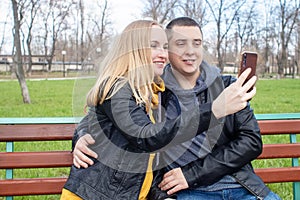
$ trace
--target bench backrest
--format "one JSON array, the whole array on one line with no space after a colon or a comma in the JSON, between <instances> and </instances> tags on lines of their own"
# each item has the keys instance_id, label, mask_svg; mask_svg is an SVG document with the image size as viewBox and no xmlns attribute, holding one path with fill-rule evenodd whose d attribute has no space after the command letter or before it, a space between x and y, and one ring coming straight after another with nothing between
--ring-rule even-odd
<instances>
[{"instance_id":1,"label":"bench backrest","mask_svg":"<svg viewBox=\"0 0 300 200\"><path fill-rule=\"evenodd\" d=\"M67 177L35 178L13 179L13 169L22 168L39 168L68 167L72 165L72 155L70 151L52 151L30 152L13 152L13 142L20 141L42 141L71 140L72 138L76 123L78 123L79 119L68 118L63 120L59 119L29 119L30 123L21 118L12 120L6 119L2 122L0 118L0 142L7 142L7 152L0 152L0 169L7 169L6 175L6 179L0 181L0 196L34 195L45 194L60 194ZM300 119L289 119L279 120L275 119L269 120L265 117L258 118L262 135L293 134L291 135L300 133ZM300 181L300 167L292 167L273 168L255 169L256 173L267 183L284 182L291 182ZM264 144L263 152L258 159L287 158L300 158L300 143L287 143L285 144Z\"/></svg>"},{"instance_id":2,"label":"bench backrest","mask_svg":"<svg viewBox=\"0 0 300 200\"><path fill-rule=\"evenodd\" d=\"M300 158L300 143L296 143L296 134L300 134L300 119L296 119L292 120L258 120L262 135L290 135L292 141L294 137L295 143L289 142L291 143L277 144L264 144L262 154L257 158L260 159L287 158ZM300 167L283 167L281 168L272 168L256 169L256 173L267 183L286 182L293 182L300 181Z\"/></svg>"},{"instance_id":3,"label":"bench backrest","mask_svg":"<svg viewBox=\"0 0 300 200\"><path fill-rule=\"evenodd\" d=\"M72 154L70 150L66 151L57 150L33 152L14 152L14 142L51 141L71 141L78 120L74 120L73 118L63 119L58 118L48 119L31 119L25 118L30 121L23 125L20 119L14 119L10 122L0 124L0 142L6 142L6 152L0 152L0 169L6 169L6 180L0 180L0 196L36 195L43 194L57 194L61 193L62 188L66 180L66 177L36 178L31 178L13 179L13 169L28 168L49 168L70 167L72 164ZM67 147L71 148L71 144Z\"/></svg>"}]
</instances>

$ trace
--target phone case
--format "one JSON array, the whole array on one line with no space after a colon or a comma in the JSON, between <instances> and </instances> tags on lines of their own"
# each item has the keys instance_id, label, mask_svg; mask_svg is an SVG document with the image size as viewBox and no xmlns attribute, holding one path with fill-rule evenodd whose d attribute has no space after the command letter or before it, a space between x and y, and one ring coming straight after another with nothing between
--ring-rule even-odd
<instances>
[{"instance_id":1,"label":"phone case","mask_svg":"<svg viewBox=\"0 0 300 200\"><path fill-rule=\"evenodd\" d=\"M247 82L253 76L256 74L257 57L257 53L256 52L244 51L241 55L241 62L239 71L238 75L239 75L244 72L247 68L251 68L252 69L250 74L249 75L246 80Z\"/></svg>"}]
</instances>

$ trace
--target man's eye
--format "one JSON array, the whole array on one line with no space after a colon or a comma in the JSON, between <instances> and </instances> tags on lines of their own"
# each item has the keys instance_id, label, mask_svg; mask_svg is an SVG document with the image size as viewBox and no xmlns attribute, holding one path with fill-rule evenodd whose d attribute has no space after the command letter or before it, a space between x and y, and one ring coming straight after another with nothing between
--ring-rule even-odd
<instances>
[{"instance_id":1,"label":"man's eye","mask_svg":"<svg viewBox=\"0 0 300 200\"><path fill-rule=\"evenodd\" d=\"M196 46L201 46L202 45L202 41L195 41L194 44Z\"/></svg>"},{"instance_id":2,"label":"man's eye","mask_svg":"<svg viewBox=\"0 0 300 200\"><path fill-rule=\"evenodd\" d=\"M157 44L151 44L151 48L157 48Z\"/></svg>"},{"instance_id":3,"label":"man's eye","mask_svg":"<svg viewBox=\"0 0 300 200\"><path fill-rule=\"evenodd\" d=\"M178 47L179 46L183 46L184 44L184 42L177 42Z\"/></svg>"}]
</instances>

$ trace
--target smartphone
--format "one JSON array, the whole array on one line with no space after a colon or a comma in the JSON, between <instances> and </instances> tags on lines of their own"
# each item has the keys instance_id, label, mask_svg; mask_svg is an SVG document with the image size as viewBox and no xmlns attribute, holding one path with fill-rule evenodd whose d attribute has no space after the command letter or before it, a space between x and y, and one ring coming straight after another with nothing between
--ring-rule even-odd
<instances>
[{"instance_id":1,"label":"smartphone","mask_svg":"<svg viewBox=\"0 0 300 200\"><path fill-rule=\"evenodd\" d=\"M256 74L257 57L257 53L256 52L244 51L241 55L241 61L239 70L238 75L239 77L247 68L251 68L252 69L251 72L246 79L245 83L250 79ZM250 91L252 89L251 87Z\"/></svg>"}]
</instances>

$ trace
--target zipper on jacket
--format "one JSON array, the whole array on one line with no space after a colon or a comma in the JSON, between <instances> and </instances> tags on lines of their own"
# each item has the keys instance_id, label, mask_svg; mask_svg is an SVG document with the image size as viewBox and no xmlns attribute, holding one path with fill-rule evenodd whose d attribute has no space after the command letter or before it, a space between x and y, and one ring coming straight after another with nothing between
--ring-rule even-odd
<instances>
[{"instance_id":1,"label":"zipper on jacket","mask_svg":"<svg viewBox=\"0 0 300 200\"><path fill-rule=\"evenodd\" d=\"M255 196L257 200L263 200L264 198L258 195L246 185L241 182L240 180L235 177L236 176L231 175L237 182L245 188L252 194Z\"/></svg>"}]
</instances>

